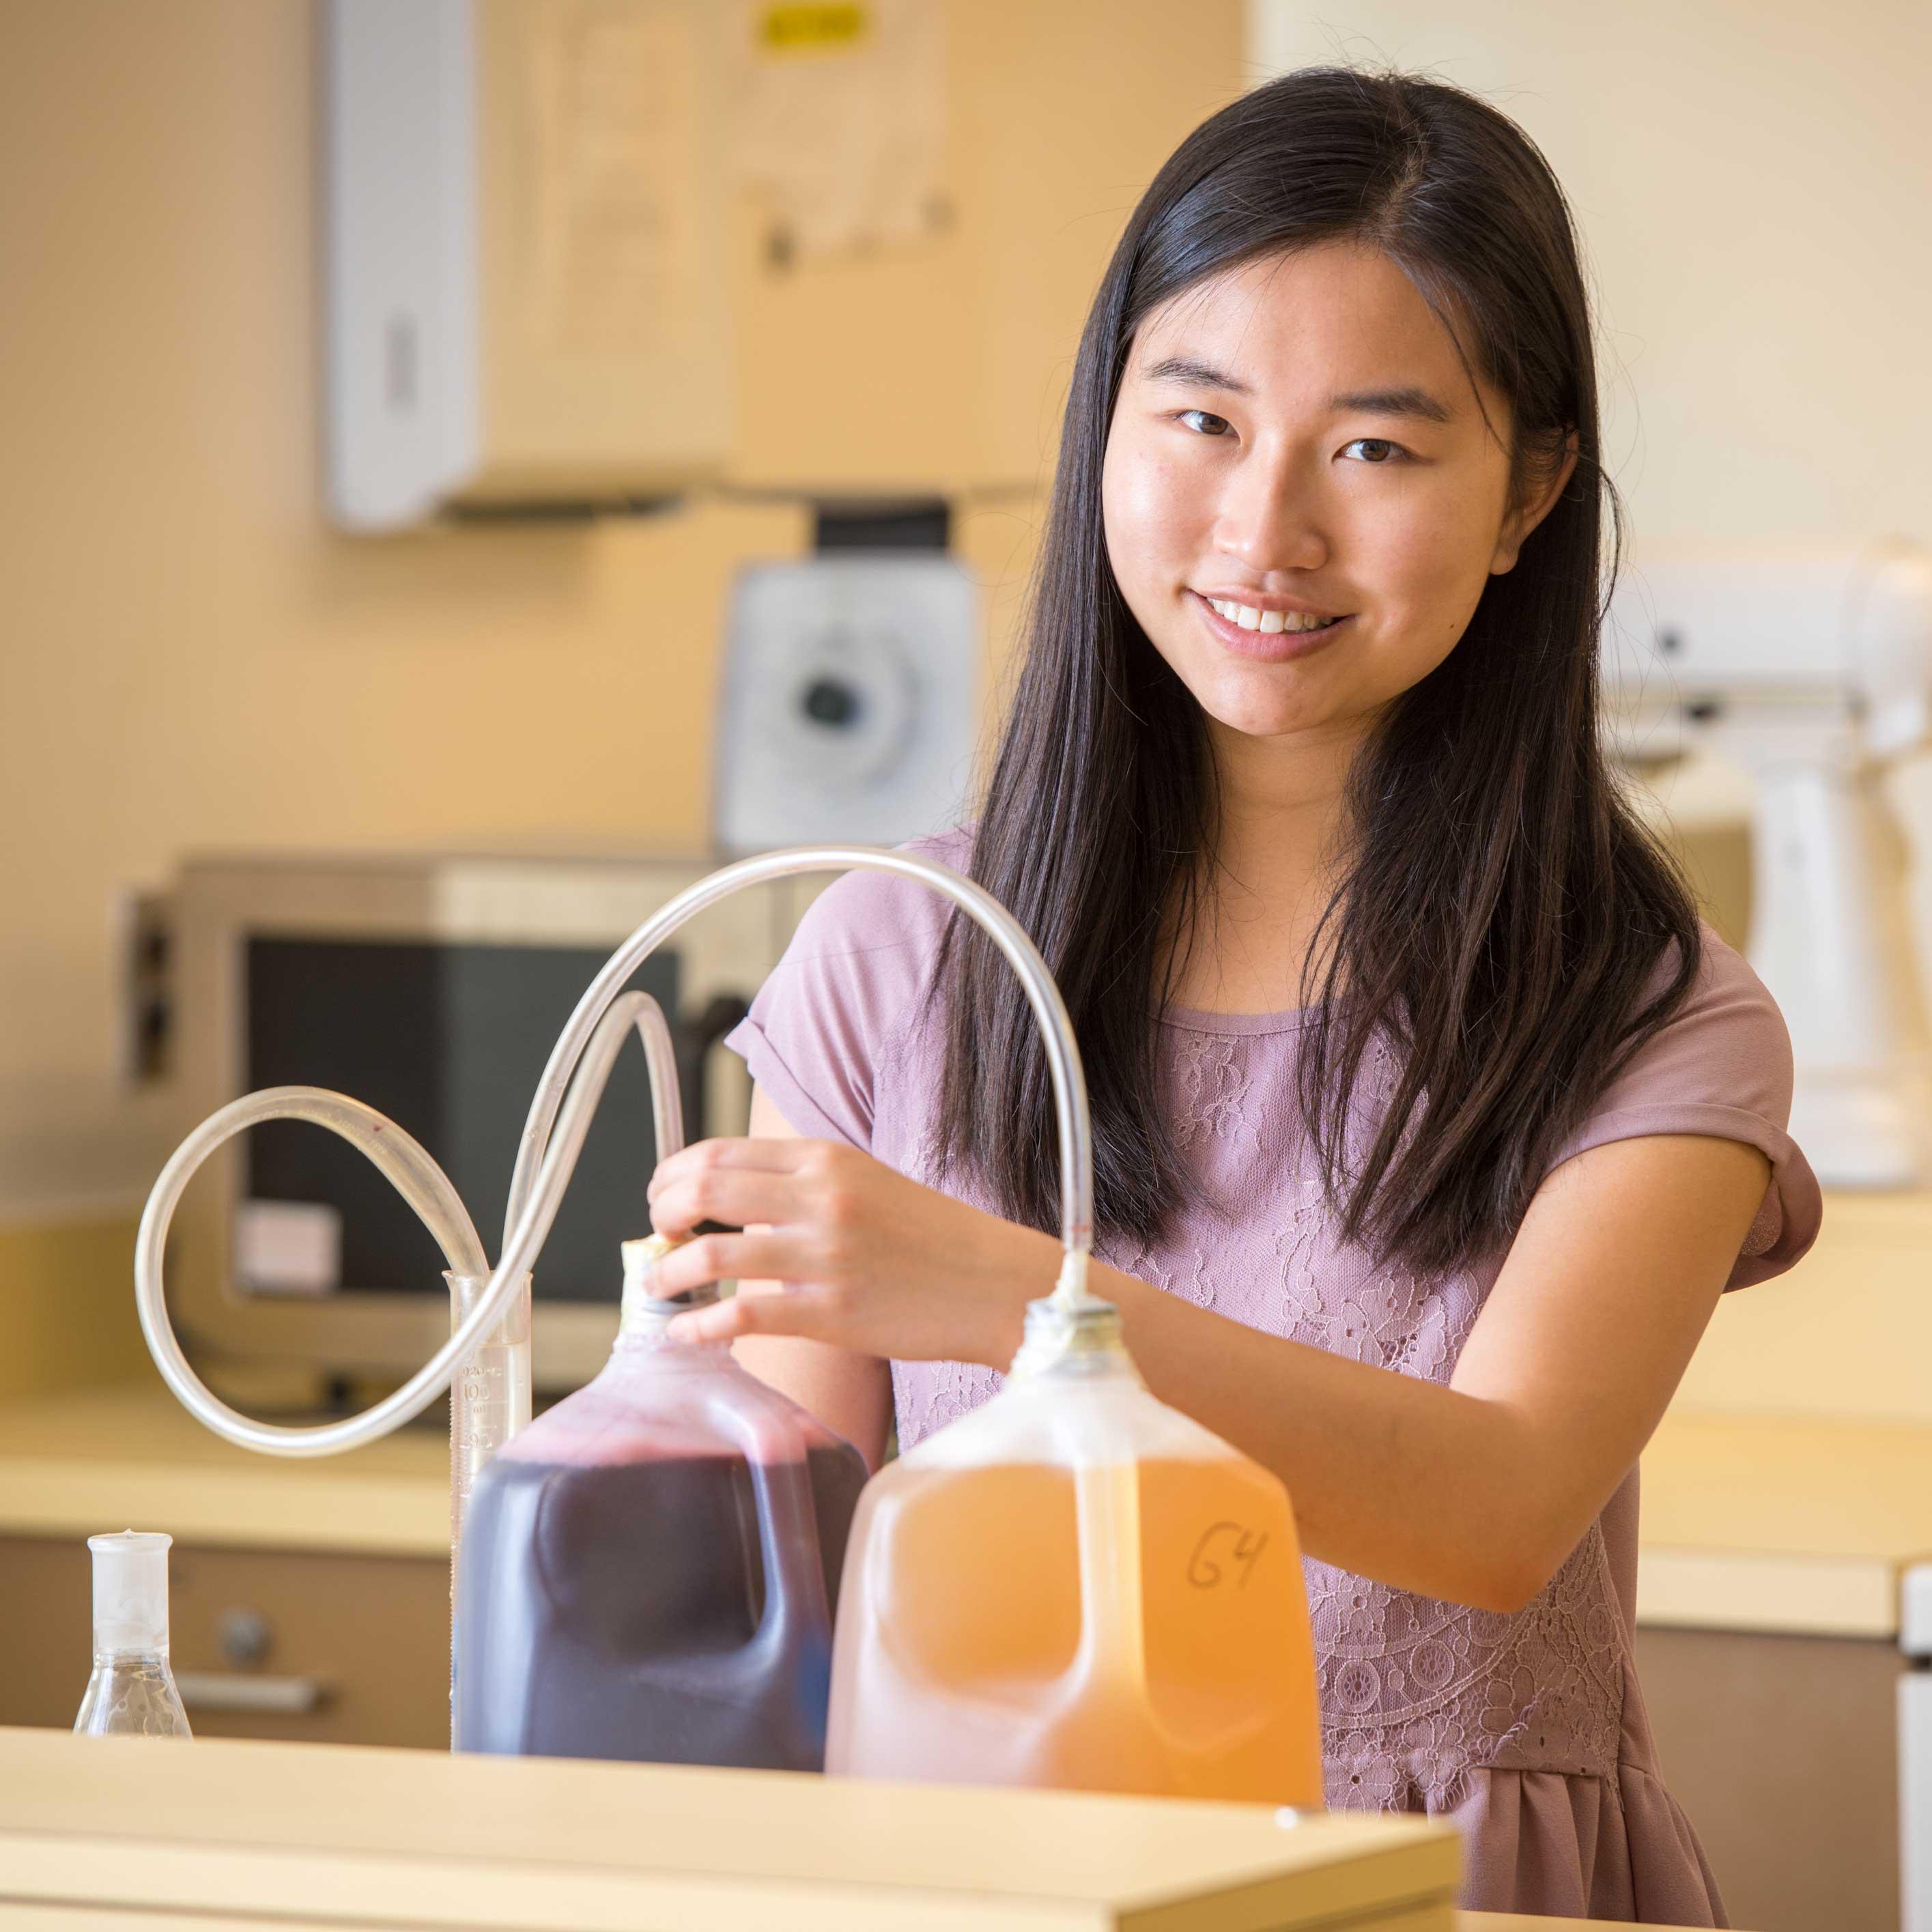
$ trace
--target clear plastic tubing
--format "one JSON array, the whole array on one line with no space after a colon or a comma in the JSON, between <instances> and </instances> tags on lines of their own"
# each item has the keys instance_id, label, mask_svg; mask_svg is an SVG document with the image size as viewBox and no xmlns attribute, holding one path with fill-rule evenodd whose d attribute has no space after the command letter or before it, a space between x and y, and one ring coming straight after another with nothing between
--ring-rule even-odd
<instances>
[{"instance_id":1,"label":"clear plastic tubing","mask_svg":"<svg viewBox=\"0 0 1932 1932\"><path fill-rule=\"evenodd\" d=\"M621 994L601 1017L566 1102L563 1088L542 1089L523 1137L506 1206L506 1249L526 1211L562 1107L566 1110L560 1136L566 1183L627 1032L634 1024L645 1052L650 1082L656 1156L659 1160L685 1145L684 1130L672 1035L662 1009L650 994L634 989ZM470 1492L483 1466L531 1419L530 1286L527 1274L502 1320L458 1370L451 1386L452 1548L458 1549ZM452 1296L452 1331L460 1331L488 1282L488 1267L474 1274L446 1273Z\"/></svg>"},{"instance_id":2,"label":"clear plastic tubing","mask_svg":"<svg viewBox=\"0 0 1932 1932\"><path fill-rule=\"evenodd\" d=\"M940 863L908 854L864 846L822 846L762 854L723 868L666 903L615 952L581 998L546 1064L519 1147L500 1260L490 1270L470 1217L442 1169L417 1142L381 1114L349 1097L304 1087L268 1089L242 1097L213 1114L183 1142L159 1176L141 1219L135 1259L136 1306L144 1335L164 1381L185 1407L216 1435L262 1454L302 1458L338 1453L374 1441L426 1408L486 1345L508 1349L524 1381L521 1413L528 1414L528 1276L556 1214L612 1062L630 1024L639 1024L652 1066L653 1100L676 1095L669 1053L653 1051L648 996L624 990L641 963L693 915L748 885L817 871L875 870L908 878L937 890L985 928L1018 975L1046 1040L1055 1101L1061 1174L1063 1262L1052 1300L1068 1310L1090 1302L1084 1279L1091 1239L1091 1133L1084 1082L1070 1019L1051 974L1026 933L992 896ZM400 1388L356 1415L316 1427L266 1425L228 1407L196 1377L176 1338L166 1306L162 1262L171 1217L192 1174L218 1145L262 1120L309 1120L357 1145L404 1195L443 1251L458 1306L469 1305L447 1341ZM518 1420L514 1401L487 1419L502 1428ZM463 1426L460 1390L452 1402L452 1438Z\"/></svg>"}]
</instances>

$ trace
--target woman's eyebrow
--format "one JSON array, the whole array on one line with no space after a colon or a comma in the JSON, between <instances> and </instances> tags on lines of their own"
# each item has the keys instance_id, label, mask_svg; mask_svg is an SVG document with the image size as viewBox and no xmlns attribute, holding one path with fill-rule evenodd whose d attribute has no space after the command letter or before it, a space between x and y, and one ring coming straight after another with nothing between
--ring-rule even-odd
<instances>
[{"instance_id":1,"label":"woman's eyebrow","mask_svg":"<svg viewBox=\"0 0 1932 1932\"><path fill-rule=\"evenodd\" d=\"M1414 418L1445 424L1454 421L1454 412L1445 404L1420 387L1412 385L1387 389L1344 392L1330 397L1328 406L1334 412ZM1148 381L1172 382L1243 396L1252 394L1251 387L1240 379L1194 357L1175 355L1149 365L1144 374Z\"/></svg>"},{"instance_id":2,"label":"woman's eyebrow","mask_svg":"<svg viewBox=\"0 0 1932 1932\"><path fill-rule=\"evenodd\" d=\"M1330 397L1330 406L1335 411L1418 418L1445 424L1454 421L1454 412L1448 406L1420 388L1412 386L1393 389L1345 393Z\"/></svg>"},{"instance_id":3,"label":"woman's eyebrow","mask_svg":"<svg viewBox=\"0 0 1932 1932\"><path fill-rule=\"evenodd\" d=\"M1251 394L1250 386L1238 379L1193 357L1180 356L1167 357L1149 367L1144 372L1145 380L1175 382L1190 386L1214 389L1244 396Z\"/></svg>"}]
</instances>

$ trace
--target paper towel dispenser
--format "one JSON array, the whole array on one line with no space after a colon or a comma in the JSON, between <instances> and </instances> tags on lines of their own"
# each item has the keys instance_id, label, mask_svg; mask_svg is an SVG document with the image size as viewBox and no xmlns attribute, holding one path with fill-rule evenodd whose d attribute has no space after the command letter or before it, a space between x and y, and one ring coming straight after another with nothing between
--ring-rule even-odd
<instances>
[{"instance_id":1,"label":"paper towel dispenser","mask_svg":"<svg viewBox=\"0 0 1932 1932\"><path fill-rule=\"evenodd\" d=\"M722 10L691 0L329 0L323 14L326 481L332 519L358 532L404 529L446 511L614 504L670 494L722 466L731 430L724 252Z\"/></svg>"}]
</instances>

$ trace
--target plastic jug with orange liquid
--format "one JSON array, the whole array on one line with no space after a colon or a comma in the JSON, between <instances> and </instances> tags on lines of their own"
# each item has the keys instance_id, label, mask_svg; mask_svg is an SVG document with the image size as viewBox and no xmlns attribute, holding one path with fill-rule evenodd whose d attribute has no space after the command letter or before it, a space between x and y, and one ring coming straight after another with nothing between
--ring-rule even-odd
<instances>
[{"instance_id":1,"label":"plastic jug with orange liquid","mask_svg":"<svg viewBox=\"0 0 1932 1932\"><path fill-rule=\"evenodd\" d=\"M922 1442L872 1480L855 1518L835 1656L827 1769L874 1778L1022 1785L1322 1806L1323 1790L1312 1644L1295 1526L1286 1490L1275 1477L1147 1391L1123 1343L1118 1313L1108 1302L1057 1298L1031 1304L1024 1344L1002 1390L980 1408Z\"/></svg>"},{"instance_id":2,"label":"plastic jug with orange liquid","mask_svg":"<svg viewBox=\"0 0 1932 1932\"><path fill-rule=\"evenodd\" d=\"M823 1764L835 1592L866 1466L858 1451L784 1396L736 1366L725 1345L672 1343L664 1332L672 1316L698 1303L652 1299L649 1272L662 1241L627 1242L623 1324L610 1360L595 1380L537 1418L490 1460L473 1491L457 1571L453 1742L458 1750L814 1771Z\"/></svg>"}]
</instances>

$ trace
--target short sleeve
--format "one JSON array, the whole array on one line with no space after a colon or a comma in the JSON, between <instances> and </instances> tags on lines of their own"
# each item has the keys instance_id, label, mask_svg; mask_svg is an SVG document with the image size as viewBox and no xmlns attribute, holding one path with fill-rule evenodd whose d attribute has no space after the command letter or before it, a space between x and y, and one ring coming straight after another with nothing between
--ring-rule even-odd
<instances>
[{"instance_id":1,"label":"short sleeve","mask_svg":"<svg viewBox=\"0 0 1932 1932\"><path fill-rule=\"evenodd\" d=\"M744 1058L753 1078L797 1132L873 1150L878 1075L923 1006L947 917L947 903L918 881L874 872L850 872L838 878L808 908L784 954L754 999L748 1017L727 1036L725 1044ZM967 835L955 831L902 848L964 870L969 856Z\"/></svg>"},{"instance_id":2,"label":"short sleeve","mask_svg":"<svg viewBox=\"0 0 1932 1932\"><path fill-rule=\"evenodd\" d=\"M1788 1030L1774 1000L1744 958L1706 927L1700 970L1684 1005L1636 1054L1547 1165L1550 1168L1592 1148L1618 1140L1655 1135L1701 1135L1738 1141L1759 1149L1772 1164L1771 1182L1726 1287L1735 1288L1761 1282L1787 1270L1810 1248L1817 1234L1823 1209L1820 1186L1805 1156L1787 1132L1793 1084L1793 1063Z\"/></svg>"}]
</instances>

